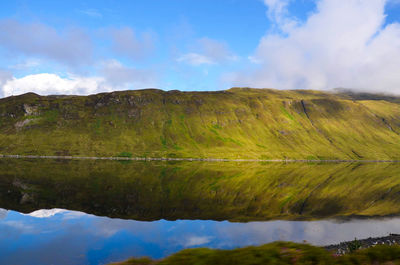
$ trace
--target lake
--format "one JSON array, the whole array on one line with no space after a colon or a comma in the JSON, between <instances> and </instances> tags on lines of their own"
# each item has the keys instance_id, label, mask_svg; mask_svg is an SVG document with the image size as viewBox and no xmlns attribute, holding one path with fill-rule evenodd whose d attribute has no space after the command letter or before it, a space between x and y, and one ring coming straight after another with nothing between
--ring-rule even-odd
<instances>
[{"instance_id":1,"label":"lake","mask_svg":"<svg viewBox=\"0 0 400 265\"><path fill-rule=\"evenodd\" d=\"M394 163L285 163L187 162L92 161L36 159L0 159L0 252L0 264L39 264L104 264L134 256L164 257L185 248L196 247L206 247L227 249L251 245L258 245L278 240L284 240L300 242L306 241L316 245L325 245L353 239L387 235L391 233L400 233L400 218L395 217L400 213L400 164Z\"/></svg>"}]
</instances>

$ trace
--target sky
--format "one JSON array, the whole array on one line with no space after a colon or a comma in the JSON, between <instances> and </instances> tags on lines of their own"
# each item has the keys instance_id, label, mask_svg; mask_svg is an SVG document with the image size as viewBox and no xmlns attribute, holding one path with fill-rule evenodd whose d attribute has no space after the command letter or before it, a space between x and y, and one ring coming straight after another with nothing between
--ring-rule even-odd
<instances>
[{"instance_id":1,"label":"sky","mask_svg":"<svg viewBox=\"0 0 400 265\"><path fill-rule=\"evenodd\" d=\"M200 0L134 0L130 1L92 0L81 1L12 0L0 2L0 98L32 91L41 95L56 94L76 94L83 95L116 90L155 88L166 90L207 91L227 89L234 86L241 86L261 88L330 90L337 88L347 88L361 91L400 94L400 0Z\"/></svg>"}]
</instances>

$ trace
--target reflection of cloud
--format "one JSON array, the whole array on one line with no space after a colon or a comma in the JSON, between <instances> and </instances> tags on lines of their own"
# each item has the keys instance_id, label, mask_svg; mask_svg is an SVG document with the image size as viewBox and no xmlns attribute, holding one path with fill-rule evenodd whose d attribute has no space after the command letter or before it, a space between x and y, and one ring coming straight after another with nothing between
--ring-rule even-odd
<instances>
[{"instance_id":1,"label":"reflection of cloud","mask_svg":"<svg viewBox=\"0 0 400 265\"><path fill-rule=\"evenodd\" d=\"M32 212L28 214L27 215L38 218L46 218L51 217L59 213L69 212L68 211L68 210L61 209L55 208L53 209L42 209Z\"/></svg>"},{"instance_id":2,"label":"reflection of cloud","mask_svg":"<svg viewBox=\"0 0 400 265\"><path fill-rule=\"evenodd\" d=\"M8 210L0 208L0 219L5 219L7 217L8 211Z\"/></svg>"},{"instance_id":3,"label":"reflection of cloud","mask_svg":"<svg viewBox=\"0 0 400 265\"><path fill-rule=\"evenodd\" d=\"M190 247L202 245L209 243L213 238L214 237L208 236L192 236L188 238L187 237L187 242L183 245L186 247Z\"/></svg>"},{"instance_id":4,"label":"reflection of cloud","mask_svg":"<svg viewBox=\"0 0 400 265\"><path fill-rule=\"evenodd\" d=\"M163 220L151 222L116 219L85 214L86 213L58 209L36 211L28 215L9 211L6 219L0 222L0 248L4 254L0 258L0 264L30 264L29 260L34 260L41 264L87 264L89 259L92 264L102 264L116 260L124 259L132 255L139 256L150 256L157 259L171 254L185 248L204 246L204 247L228 249L235 247L243 247L251 245L260 245L279 240L301 242L305 240L314 245L325 245L359 238L382 236L391 233L400 233L400 218L388 219L354 220L339 223L331 220L309 222L305 221L277 221L238 223L234 223L226 221L221 222L206 220L185 220L169 221ZM15 242L12 249L7 247L11 239ZM0 209L1 214L6 210Z\"/></svg>"},{"instance_id":5,"label":"reflection of cloud","mask_svg":"<svg viewBox=\"0 0 400 265\"><path fill-rule=\"evenodd\" d=\"M222 222L217 224L215 228L219 240L218 247L224 248L229 247L233 247L249 245L258 245L276 241L290 240L301 241L293 238L294 234L297 238L301 238L302 234L296 228L296 222L278 221L272 221L268 222L261 222L239 223Z\"/></svg>"},{"instance_id":6,"label":"reflection of cloud","mask_svg":"<svg viewBox=\"0 0 400 265\"><path fill-rule=\"evenodd\" d=\"M151 240L151 237L154 236L153 232L156 232L156 228L160 225L160 221L150 222L145 222L130 220L116 219L104 217L100 217L94 216L95 220L94 218L92 225L94 233L99 236L104 237L110 237L121 231L128 232L137 236L148 237L145 239Z\"/></svg>"},{"instance_id":7,"label":"reflection of cloud","mask_svg":"<svg viewBox=\"0 0 400 265\"><path fill-rule=\"evenodd\" d=\"M31 233L35 232L35 229L33 225L27 224L25 222L21 221L6 221L2 223L2 224L12 228L16 230L17 230L18 233Z\"/></svg>"},{"instance_id":8,"label":"reflection of cloud","mask_svg":"<svg viewBox=\"0 0 400 265\"><path fill-rule=\"evenodd\" d=\"M81 217L88 216L89 216L89 215L83 212L73 211L65 211L63 214L63 220L77 219Z\"/></svg>"},{"instance_id":9,"label":"reflection of cloud","mask_svg":"<svg viewBox=\"0 0 400 265\"><path fill-rule=\"evenodd\" d=\"M325 221L301 222L303 224L298 228L304 231L304 239L313 244L318 245L324 245L338 243L344 241L352 240L356 238L360 239L364 238L385 236L391 233L400 233L400 221L399 217L394 219L377 219L355 220L351 220L347 222Z\"/></svg>"},{"instance_id":10,"label":"reflection of cloud","mask_svg":"<svg viewBox=\"0 0 400 265\"><path fill-rule=\"evenodd\" d=\"M216 241L221 248L242 246L249 245L258 245L280 240L288 241L301 242L305 240L310 243L316 245L327 245L341 242L351 240L355 238L361 239L363 238L384 236L390 233L400 233L400 218L393 219L380 219L352 220L345 222L338 222L335 220L309 221L283 221L253 222L244 224L236 223L229 223L218 224L216 227L217 232Z\"/></svg>"},{"instance_id":11,"label":"reflection of cloud","mask_svg":"<svg viewBox=\"0 0 400 265\"><path fill-rule=\"evenodd\" d=\"M327 225L324 221L319 221L321 222L314 222L304 223L303 227L302 228L304 232L304 236L305 240L312 242L315 244L317 242L321 242L321 239L328 238L332 239L333 237L332 233L336 233L333 231L329 231L329 226L335 226L335 223L331 223ZM325 233L330 233L330 235ZM340 230L339 233L337 234L340 234Z\"/></svg>"},{"instance_id":12,"label":"reflection of cloud","mask_svg":"<svg viewBox=\"0 0 400 265\"><path fill-rule=\"evenodd\" d=\"M15 242L15 244L19 247L11 249L2 249L2 251L8 250L0 258L0 264L56 264L60 265L81 264L89 264L86 255L86 251L90 245L94 245L98 239L92 236L89 240L84 237L88 235L84 232L86 228L78 225L71 225L67 228L68 233L42 233L38 232L37 236L27 240L24 234L20 234ZM99 264L97 261L95 264Z\"/></svg>"}]
</instances>

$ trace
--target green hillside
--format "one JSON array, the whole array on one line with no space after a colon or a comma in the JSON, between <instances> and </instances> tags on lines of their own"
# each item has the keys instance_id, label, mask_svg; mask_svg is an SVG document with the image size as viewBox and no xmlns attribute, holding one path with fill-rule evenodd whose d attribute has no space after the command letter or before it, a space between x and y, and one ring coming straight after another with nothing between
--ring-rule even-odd
<instances>
[{"instance_id":1,"label":"green hillside","mask_svg":"<svg viewBox=\"0 0 400 265\"><path fill-rule=\"evenodd\" d=\"M400 98L348 93L337 94L324 92L299 90L287 91L264 89L234 88L226 91L206 92L197 92L163 91L154 89L105 93L88 96L40 96L32 93L0 99L0 154L98 156L192 157L203 158L301 159L400 159Z\"/></svg>"}]
</instances>

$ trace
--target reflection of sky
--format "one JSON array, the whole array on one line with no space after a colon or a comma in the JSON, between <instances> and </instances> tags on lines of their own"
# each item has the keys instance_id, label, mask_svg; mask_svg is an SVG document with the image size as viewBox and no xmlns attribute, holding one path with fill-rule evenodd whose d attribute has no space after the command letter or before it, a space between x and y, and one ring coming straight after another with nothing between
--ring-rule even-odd
<instances>
[{"instance_id":1,"label":"reflection of sky","mask_svg":"<svg viewBox=\"0 0 400 265\"><path fill-rule=\"evenodd\" d=\"M231 248L250 245L258 245L278 240L283 240L301 242L305 240L313 244L322 245L353 239L387 235L389 233L400 233L400 218L373 220L353 220L348 222L320 221L307 222L279 221L240 223L195 220L191 221L186 220L145 222L129 220L112 219L105 217L99 217L82 213L57 209L46 211L39 211L26 215L13 211L0 210L0 264L103 264L113 261L123 260L133 256L148 256L159 258L189 247Z\"/></svg>"}]
</instances>

